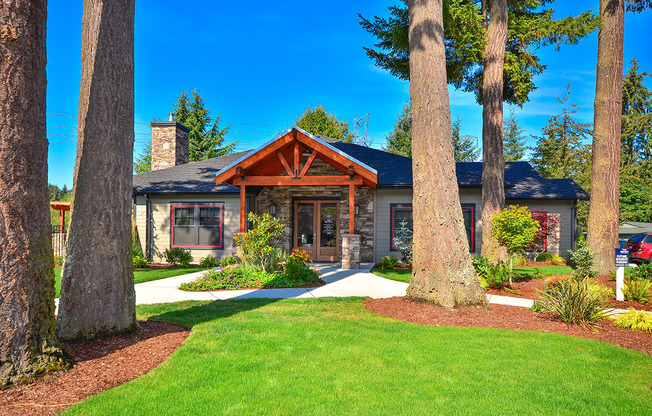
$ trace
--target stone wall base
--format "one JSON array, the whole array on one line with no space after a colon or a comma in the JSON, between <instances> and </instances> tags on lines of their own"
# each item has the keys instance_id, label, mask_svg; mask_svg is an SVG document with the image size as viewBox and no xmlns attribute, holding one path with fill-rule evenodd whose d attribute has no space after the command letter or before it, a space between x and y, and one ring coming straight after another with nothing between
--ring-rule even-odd
<instances>
[{"instance_id":1,"label":"stone wall base","mask_svg":"<svg viewBox=\"0 0 652 416\"><path fill-rule=\"evenodd\" d=\"M342 234L342 269L360 269L360 258L361 236L358 234Z\"/></svg>"}]
</instances>

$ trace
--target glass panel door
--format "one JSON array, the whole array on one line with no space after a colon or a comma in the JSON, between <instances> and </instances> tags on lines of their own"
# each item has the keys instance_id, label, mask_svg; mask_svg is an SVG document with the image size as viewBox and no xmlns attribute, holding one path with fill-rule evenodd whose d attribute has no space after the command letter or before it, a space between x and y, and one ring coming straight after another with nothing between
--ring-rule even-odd
<instances>
[{"instance_id":1,"label":"glass panel door","mask_svg":"<svg viewBox=\"0 0 652 416\"><path fill-rule=\"evenodd\" d=\"M295 208L295 216L296 220L295 231L295 247L305 249L309 256L313 259L315 258L315 202L297 202Z\"/></svg>"},{"instance_id":2,"label":"glass panel door","mask_svg":"<svg viewBox=\"0 0 652 416\"><path fill-rule=\"evenodd\" d=\"M318 226L319 236L319 245L317 253L317 260L322 261L337 261L339 258L338 252L339 246L339 228L338 203L334 202L319 202L319 222Z\"/></svg>"}]
</instances>

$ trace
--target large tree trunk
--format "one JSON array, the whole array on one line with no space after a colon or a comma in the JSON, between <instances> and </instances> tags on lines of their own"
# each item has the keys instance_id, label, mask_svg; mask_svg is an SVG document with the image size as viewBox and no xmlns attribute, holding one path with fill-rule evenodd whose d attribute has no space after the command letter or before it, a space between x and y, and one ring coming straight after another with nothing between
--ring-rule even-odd
<instances>
[{"instance_id":1,"label":"large tree trunk","mask_svg":"<svg viewBox=\"0 0 652 416\"><path fill-rule=\"evenodd\" d=\"M483 161L482 184L482 255L489 257L500 258L505 256L504 250L500 249L495 239L491 238L491 223L490 218L504 208L505 204L504 174L505 164L503 153L503 78L505 50L508 28L507 0L492 0L489 5L489 23L486 35L486 43L484 57L483 99Z\"/></svg>"},{"instance_id":2,"label":"large tree trunk","mask_svg":"<svg viewBox=\"0 0 652 416\"><path fill-rule=\"evenodd\" d=\"M0 122L0 386L55 369L60 369L64 366L63 356L55 339L53 254L51 249L47 181L46 94L46 1L28 1L9 0L0 4Z\"/></svg>"},{"instance_id":3,"label":"large tree trunk","mask_svg":"<svg viewBox=\"0 0 652 416\"><path fill-rule=\"evenodd\" d=\"M135 314L135 299L131 252L131 230L132 160L134 129L134 0L86 0L84 4L82 38L82 69L79 106L78 146L74 177L72 210L66 260L63 272L57 334L61 339L72 340L100 337L137 329Z\"/></svg>"},{"instance_id":4,"label":"large tree trunk","mask_svg":"<svg viewBox=\"0 0 652 416\"><path fill-rule=\"evenodd\" d=\"M468 243L464 226L456 175L451 130L450 110L446 76L444 38L442 14L442 0L411 0L409 5L410 23L409 39L411 84L413 170L414 184L413 204L414 226L413 244L414 261L411 281L407 291L410 297L435 303L448 307L467 305L487 306L486 298L471 264Z\"/></svg>"},{"instance_id":5,"label":"large tree trunk","mask_svg":"<svg viewBox=\"0 0 652 416\"><path fill-rule=\"evenodd\" d=\"M602 21L598 36L598 56L596 78L596 91L594 109L594 133L592 153L591 191L587 229L587 246L596 252L595 267L600 274L606 274L615 269L614 260L614 249L618 246L619 214L620 159L622 100L623 48L624 34L624 0L600 0L600 14Z\"/></svg>"}]
</instances>

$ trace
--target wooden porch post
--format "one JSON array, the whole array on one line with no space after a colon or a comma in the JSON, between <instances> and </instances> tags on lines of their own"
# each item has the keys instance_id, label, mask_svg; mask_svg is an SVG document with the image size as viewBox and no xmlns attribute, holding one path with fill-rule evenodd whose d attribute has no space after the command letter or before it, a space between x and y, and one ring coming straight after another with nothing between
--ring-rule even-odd
<instances>
[{"instance_id":1,"label":"wooden porch post","mask_svg":"<svg viewBox=\"0 0 652 416\"><path fill-rule=\"evenodd\" d=\"M64 210L60 210L59 227L59 231L60 233L64 233L65 225L65 212Z\"/></svg>"},{"instance_id":2,"label":"wooden porch post","mask_svg":"<svg viewBox=\"0 0 652 416\"><path fill-rule=\"evenodd\" d=\"M246 186L241 184L240 189L240 233L245 233L246 229L246 201Z\"/></svg>"},{"instance_id":3,"label":"wooden porch post","mask_svg":"<svg viewBox=\"0 0 652 416\"><path fill-rule=\"evenodd\" d=\"M349 234L354 234L354 227L355 217L354 219L355 211L355 185L351 184L349 186Z\"/></svg>"}]
</instances>

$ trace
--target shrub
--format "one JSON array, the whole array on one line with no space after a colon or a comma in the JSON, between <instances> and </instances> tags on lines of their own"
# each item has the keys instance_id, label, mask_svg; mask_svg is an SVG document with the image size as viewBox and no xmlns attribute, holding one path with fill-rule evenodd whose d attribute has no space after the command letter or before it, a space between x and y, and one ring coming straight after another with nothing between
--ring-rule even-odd
<instances>
[{"instance_id":1,"label":"shrub","mask_svg":"<svg viewBox=\"0 0 652 416\"><path fill-rule=\"evenodd\" d=\"M471 259L472 263L477 275L480 277L485 277L491 264L490 259L482 255L474 255Z\"/></svg>"},{"instance_id":2,"label":"shrub","mask_svg":"<svg viewBox=\"0 0 652 416\"><path fill-rule=\"evenodd\" d=\"M599 283L595 283L589 282L589 289L594 295L599 297L605 300L610 299L615 299L615 290Z\"/></svg>"},{"instance_id":3,"label":"shrub","mask_svg":"<svg viewBox=\"0 0 652 416\"><path fill-rule=\"evenodd\" d=\"M167 263L174 265L179 265L183 267L188 267L193 260L190 250L186 250L182 248L178 247L174 247L165 250L164 255Z\"/></svg>"},{"instance_id":4,"label":"shrub","mask_svg":"<svg viewBox=\"0 0 652 416\"><path fill-rule=\"evenodd\" d=\"M652 280L652 264L646 263L647 264L642 264L637 267L631 269L630 274L630 278L638 280Z\"/></svg>"},{"instance_id":5,"label":"shrub","mask_svg":"<svg viewBox=\"0 0 652 416\"><path fill-rule=\"evenodd\" d=\"M375 267L379 268L380 269L391 269L398 266L398 259L395 258L390 256L386 256L381 259L381 260Z\"/></svg>"},{"instance_id":6,"label":"shrub","mask_svg":"<svg viewBox=\"0 0 652 416\"><path fill-rule=\"evenodd\" d=\"M145 267L149 264L149 260L143 256L141 255L137 255L132 258L133 267L136 268L141 268Z\"/></svg>"},{"instance_id":7,"label":"shrub","mask_svg":"<svg viewBox=\"0 0 652 416\"><path fill-rule=\"evenodd\" d=\"M629 311L619 316L614 320L613 325L620 327L633 329L648 332L652 332L652 313L647 312L643 311L638 311L632 308L631 307Z\"/></svg>"},{"instance_id":8,"label":"shrub","mask_svg":"<svg viewBox=\"0 0 652 416\"><path fill-rule=\"evenodd\" d=\"M317 282L319 278L319 272L316 270L309 267L308 264L312 262L309 257L305 249L293 249L292 252L285 263L285 274L284 278L287 279L289 284L294 285L303 285Z\"/></svg>"},{"instance_id":9,"label":"shrub","mask_svg":"<svg viewBox=\"0 0 652 416\"><path fill-rule=\"evenodd\" d=\"M201 258L199 263L200 267L205 269L217 267L218 263L217 259L211 255L208 255L207 257Z\"/></svg>"},{"instance_id":10,"label":"shrub","mask_svg":"<svg viewBox=\"0 0 652 416\"><path fill-rule=\"evenodd\" d=\"M219 267L223 268L230 265L234 265L238 263L237 259L235 256L231 255L230 256L223 258L219 261Z\"/></svg>"},{"instance_id":11,"label":"shrub","mask_svg":"<svg viewBox=\"0 0 652 416\"><path fill-rule=\"evenodd\" d=\"M490 235L496 240L499 245L507 250L508 256L508 266L511 279L512 263L512 255L523 253L526 248L532 247L535 243L535 237L539 230L539 222L532 218L532 212L526 207L521 207L517 205L512 205L491 216L491 230Z\"/></svg>"},{"instance_id":12,"label":"shrub","mask_svg":"<svg viewBox=\"0 0 652 416\"><path fill-rule=\"evenodd\" d=\"M398 250L401 255L401 261L405 266L410 267L412 264L413 256L413 252L412 248L413 244L413 231L407 227L407 223L404 221L402 221L398 230L397 229L396 235L393 240L394 245Z\"/></svg>"},{"instance_id":13,"label":"shrub","mask_svg":"<svg viewBox=\"0 0 652 416\"><path fill-rule=\"evenodd\" d=\"M510 280L510 271L509 267L505 264L503 262L493 265L490 264L487 270L487 273L483 276L486 280L489 287L500 290L504 287L506 283Z\"/></svg>"},{"instance_id":14,"label":"shrub","mask_svg":"<svg viewBox=\"0 0 652 416\"><path fill-rule=\"evenodd\" d=\"M576 268L573 272L573 276L577 281L589 278L594 277L598 274L593 269L595 254L592 250L585 246L579 248L575 251L570 253L570 258L571 264Z\"/></svg>"},{"instance_id":15,"label":"shrub","mask_svg":"<svg viewBox=\"0 0 652 416\"><path fill-rule=\"evenodd\" d=\"M267 272L273 272L275 268L275 263L279 256L276 248L285 226L285 220L282 218L276 218L268 214L259 215L252 212L249 214L248 218L253 227L245 234L236 235L235 242L240 250L239 254L242 260L244 265Z\"/></svg>"},{"instance_id":16,"label":"shrub","mask_svg":"<svg viewBox=\"0 0 652 416\"><path fill-rule=\"evenodd\" d=\"M630 279L625 279L623 291L624 297L626 301L630 301L639 303L643 303L647 304L650 300L650 288L652 284L652 281L646 280L640 280L629 278Z\"/></svg>"},{"instance_id":17,"label":"shrub","mask_svg":"<svg viewBox=\"0 0 652 416\"><path fill-rule=\"evenodd\" d=\"M550 262L554 256L554 254L546 252L539 254L535 259L535 261L542 262Z\"/></svg>"},{"instance_id":18,"label":"shrub","mask_svg":"<svg viewBox=\"0 0 652 416\"><path fill-rule=\"evenodd\" d=\"M596 322L598 320L603 319L607 316L605 310L607 306L605 301L595 290L591 290L588 279L580 281L572 279L568 279L553 285L549 285L541 294L534 304L533 310L550 313L569 324L575 324L584 325Z\"/></svg>"},{"instance_id":19,"label":"shrub","mask_svg":"<svg viewBox=\"0 0 652 416\"><path fill-rule=\"evenodd\" d=\"M54 262L56 265L63 266L64 261L64 257L62 256L54 256Z\"/></svg>"},{"instance_id":20,"label":"shrub","mask_svg":"<svg viewBox=\"0 0 652 416\"><path fill-rule=\"evenodd\" d=\"M556 255L553 255L550 261L552 265L562 265L566 264L566 263L565 259L560 256Z\"/></svg>"}]
</instances>

